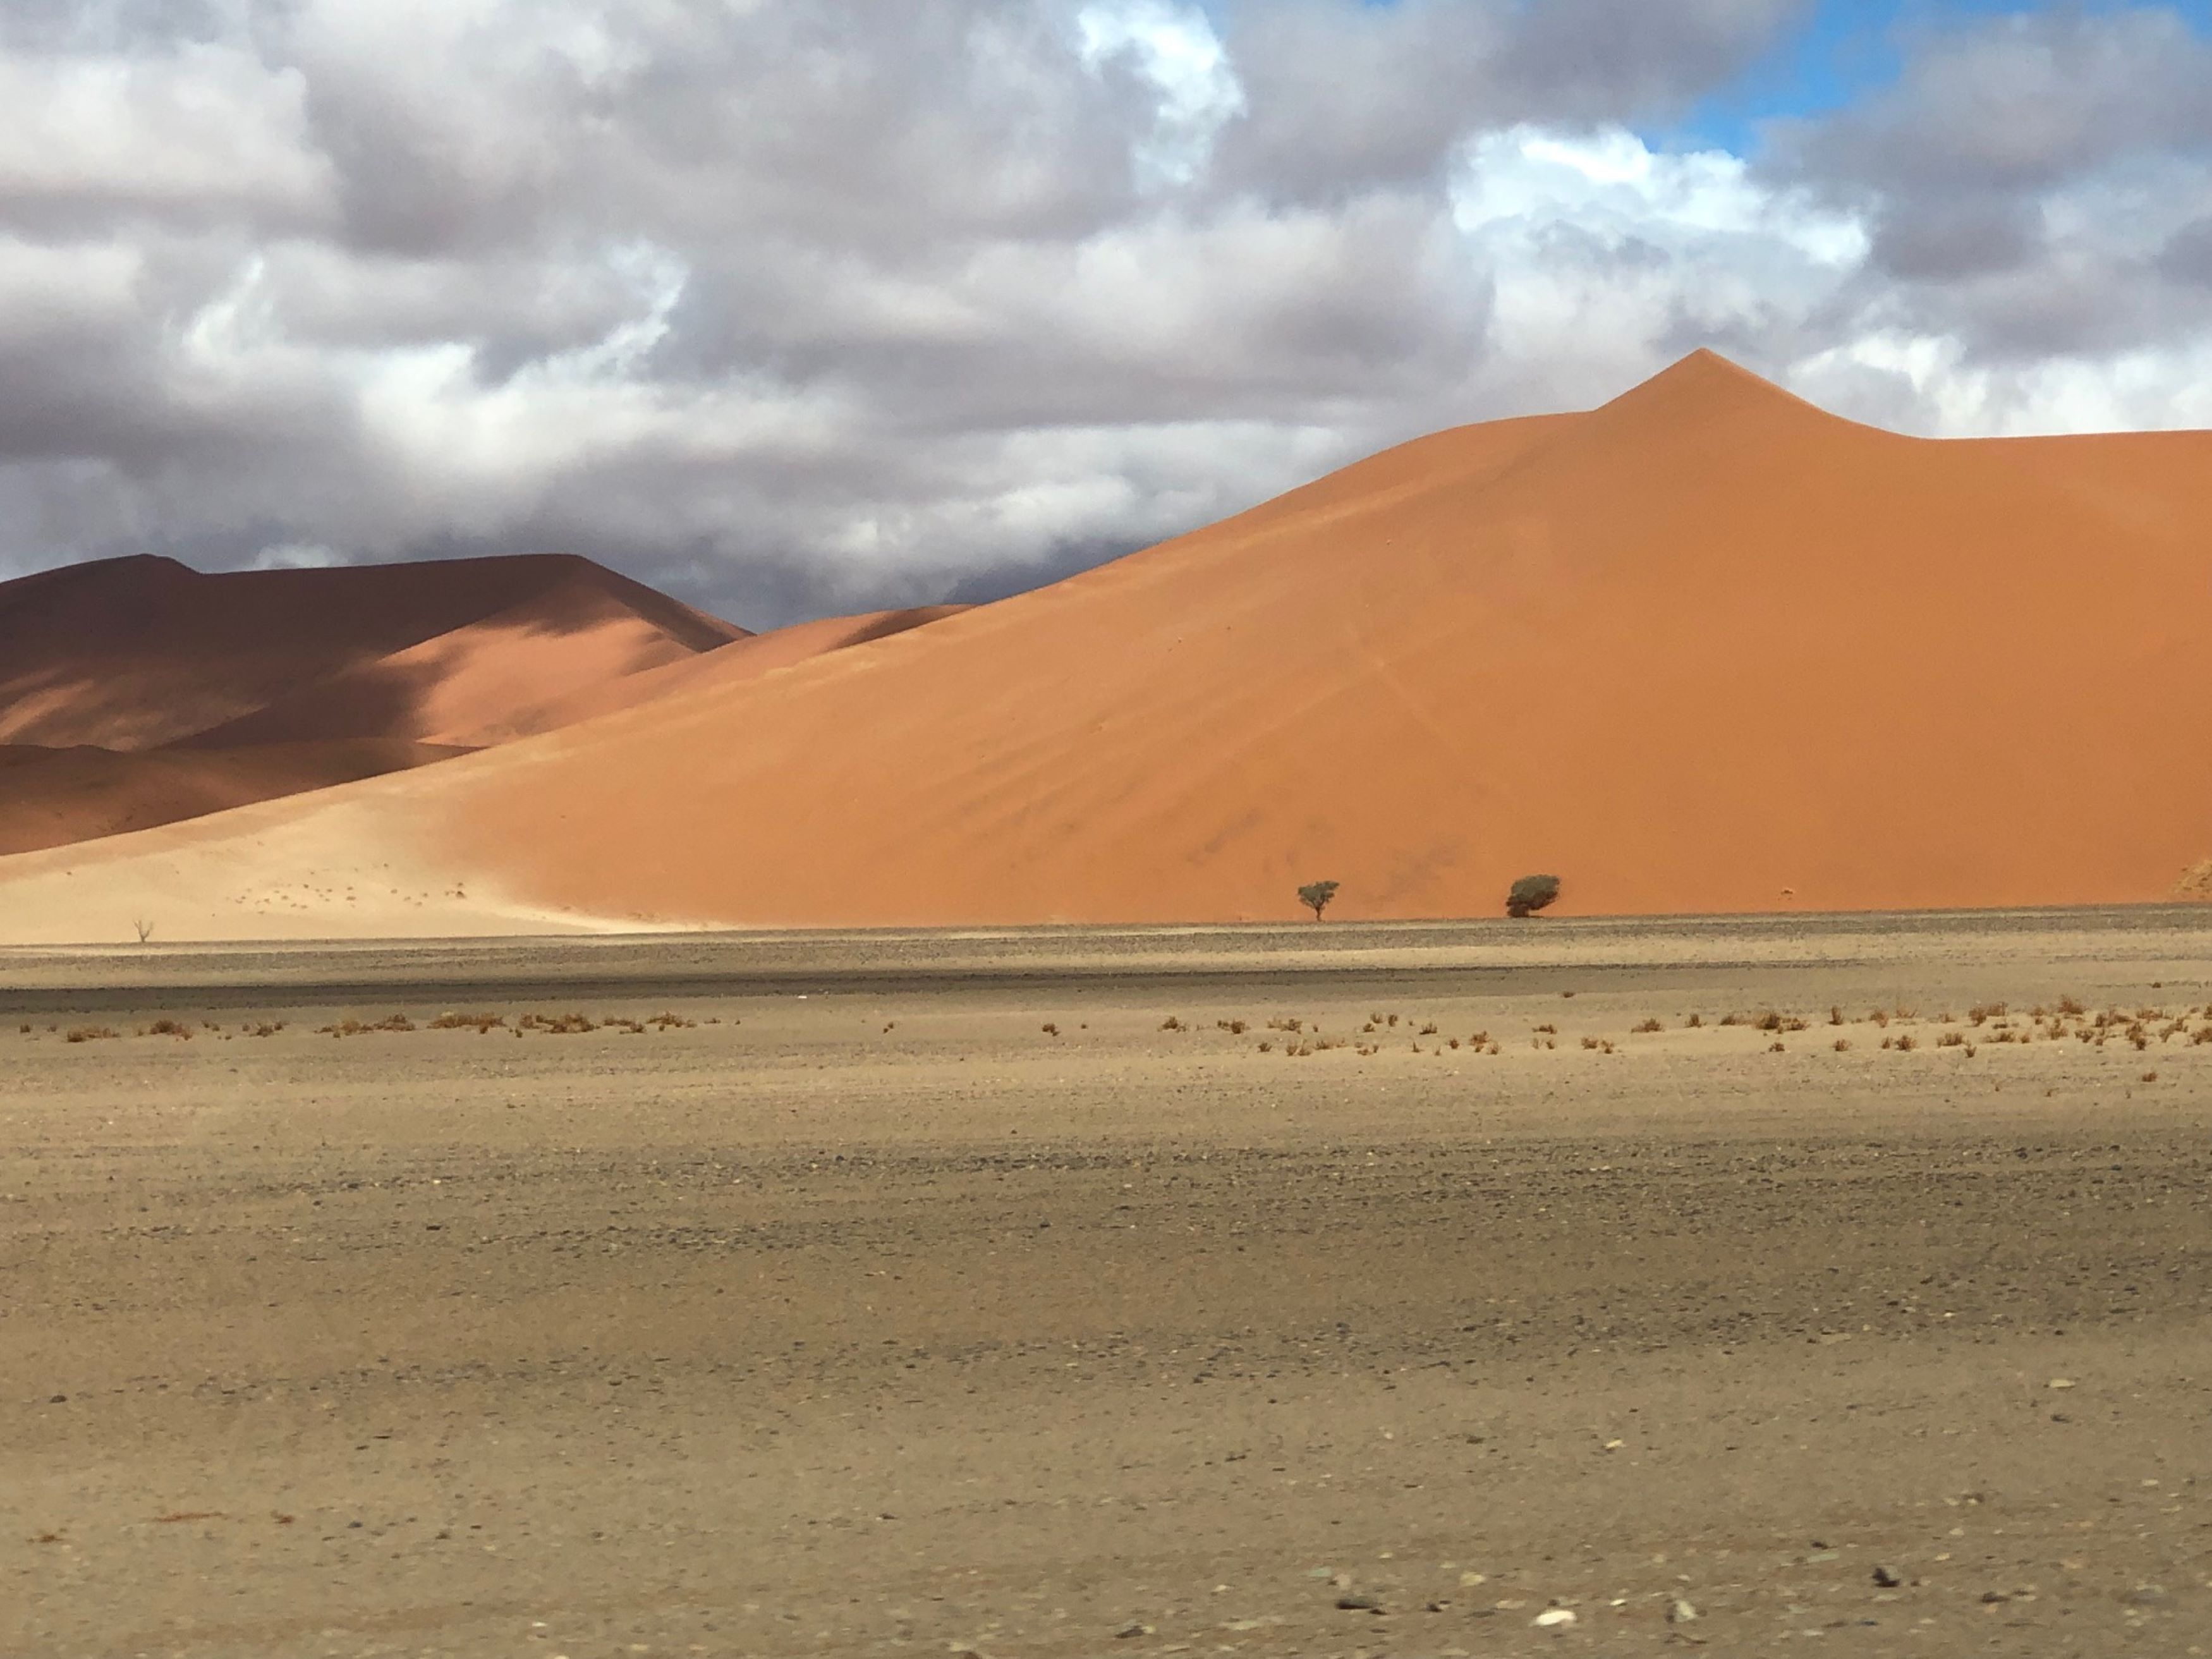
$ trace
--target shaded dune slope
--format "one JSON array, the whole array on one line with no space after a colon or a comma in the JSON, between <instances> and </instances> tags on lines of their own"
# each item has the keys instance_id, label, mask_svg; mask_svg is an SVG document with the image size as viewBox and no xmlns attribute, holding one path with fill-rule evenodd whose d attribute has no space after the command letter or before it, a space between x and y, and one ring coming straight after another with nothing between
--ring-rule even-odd
<instances>
[{"instance_id":1,"label":"shaded dune slope","mask_svg":"<svg viewBox=\"0 0 2212 1659\"><path fill-rule=\"evenodd\" d=\"M407 769L468 751L381 738L263 745L234 750L197 752L160 750L122 753L90 745L57 749L0 744L0 855L113 836Z\"/></svg>"},{"instance_id":2,"label":"shaded dune slope","mask_svg":"<svg viewBox=\"0 0 2212 1659\"><path fill-rule=\"evenodd\" d=\"M367 737L454 742L482 741L481 728L514 726L514 706L568 692L594 676L635 672L744 638L744 633L579 557L532 556L335 568L200 574L167 558L132 557L71 567L0 585L0 741L50 746L90 744L127 752L191 740L210 746ZM508 674L499 659L528 656Z\"/></svg>"},{"instance_id":3,"label":"shaded dune slope","mask_svg":"<svg viewBox=\"0 0 2212 1659\"><path fill-rule=\"evenodd\" d=\"M1514 877L1542 869L1565 878L1562 914L2026 905L2158 900L2212 850L2212 765L2201 754L2212 662L2212 434L1963 442L1911 440L1838 420L1703 352L1595 411L1457 428L1401 446L1222 523L1042 590L760 676L716 683L708 660L654 672L685 678L669 696L422 773L346 787L313 838L254 808L252 854L328 870L407 852L549 911L663 921L801 925L1292 918L1299 882L1340 880L1336 916L1495 915ZM219 817L193 828L192 868L251 861ZM118 860L167 857L162 831L112 844Z\"/></svg>"},{"instance_id":4,"label":"shaded dune slope","mask_svg":"<svg viewBox=\"0 0 2212 1659\"><path fill-rule=\"evenodd\" d=\"M330 569L201 574L166 558L106 560L0 584L0 850L11 853L102 837L416 766L549 727L563 700L609 690L750 636L581 558L527 556Z\"/></svg>"}]
</instances>

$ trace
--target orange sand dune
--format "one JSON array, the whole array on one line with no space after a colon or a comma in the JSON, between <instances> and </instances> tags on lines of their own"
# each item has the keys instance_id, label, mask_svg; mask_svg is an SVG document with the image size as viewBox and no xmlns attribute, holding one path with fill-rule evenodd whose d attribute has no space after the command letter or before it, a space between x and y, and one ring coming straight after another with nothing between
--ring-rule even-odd
<instances>
[{"instance_id":1,"label":"orange sand dune","mask_svg":"<svg viewBox=\"0 0 2212 1659\"><path fill-rule=\"evenodd\" d=\"M266 799L375 776L468 752L465 750L380 738L262 745L233 750L118 752L91 746L55 749L0 744L0 854L18 853L127 833Z\"/></svg>"},{"instance_id":2,"label":"orange sand dune","mask_svg":"<svg viewBox=\"0 0 2212 1659\"><path fill-rule=\"evenodd\" d=\"M252 808L251 843L222 818L112 842L112 872L248 868L256 858L319 872L403 856L501 892L514 913L772 924L1294 918L1299 882L1340 880L1335 917L1497 915L1512 878L1538 870L1565 878L1561 913L2024 905L2158 900L2212 852L2212 769L2202 740L2212 674L2212 433L1950 443L1906 439L1835 419L1705 353L1593 412L1447 431L1373 458L1241 516L1044 589L732 685L708 685L435 769L328 792L344 809L293 834L282 809ZM45 916L69 885L45 854L0 868L0 908Z\"/></svg>"},{"instance_id":3,"label":"orange sand dune","mask_svg":"<svg viewBox=\"0 0 2212 1659\"><path fill-rule=\"evenodd\" d=\"M544 707L542 730L550 730L659 698L740 684L830 652L892 636L963 611L967 605L939 605L817 619L746 637L719 649L621 678L604 680Z\"/></svg>"},{"instance_id":4,"label":"orange sand dune","mask_svg":"<svg viewBox=\"0 0 2212 1659\"><path fill-rule=\"evenodd\" d=\"M0 742L136 750L195 738L216 745L369 737L480 743L485 731L529 726L529 709L606 675L634 672L745 637L737 629L580 558L534 556L375 566L203 574L170 560L143 556L76 566L0 584Z\"/></svg>"}]
</instances>

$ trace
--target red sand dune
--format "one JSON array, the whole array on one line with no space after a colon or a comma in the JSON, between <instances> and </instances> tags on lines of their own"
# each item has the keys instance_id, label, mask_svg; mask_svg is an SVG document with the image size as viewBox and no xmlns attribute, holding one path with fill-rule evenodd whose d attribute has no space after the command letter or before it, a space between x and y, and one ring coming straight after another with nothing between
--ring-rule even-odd
<instances>
[{"instance_id":1,"label":"red sand dune","mask_svg":"<svg viewBox=\"0 0 2212 1659\"><path fill-rule=\"evenodd\" d=\"M1399 447L1236 518L1044 589L761 676L716 684L708 660L677 670L689 683L650 702L434 769L333 791L344 812L223 830L224 818L113 845L148 881L276 856L313 874L404 857L507 894L511 912L754 924L872 924L1297 918L1297 884L1324 877L1343 884L1333 917L1496 915L1513 878L1557 872L1565 914L2026 905L2160 900L2212 853L2212 768L2203 743L2212 676L2212 433L1963 442L1911 440L1838 420L1702 352L1594 412L1466 427ZM72 884L27 861L9 896L63 894Z\"/></svg>"},{"instance_id":2,"label":"red sand dune","mask_svg":"<svg viewBox=\"0 0 2212 1659\"><path fill-rule=\"evenodd\" d=\"M536 900L604 913L778 924L1294 917L1299 882L1337 878L1343 917L1497 915L1512 878L1538 870L1565 877L1564 913L2039 904L2160 899L2212 848L2212 772L2203 736L2212 679L2212 433L1986 441L1914 441L1838 420L1702 352L1595 412L1450 430L1388 452L1231 520L1042 590L766 679L668 701L458 766L439 781L440 835Z\"/></svg>"}]
</instances>

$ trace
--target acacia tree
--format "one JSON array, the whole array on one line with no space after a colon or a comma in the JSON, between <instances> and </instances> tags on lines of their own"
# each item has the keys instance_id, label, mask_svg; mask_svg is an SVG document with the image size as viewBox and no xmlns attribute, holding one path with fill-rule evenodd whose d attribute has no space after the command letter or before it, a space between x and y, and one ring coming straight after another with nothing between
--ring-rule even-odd
<instances>
[{"instance_id":1,"label":"acacia tree","mask_svg":"<svg viewBox=\"0 0 2212 1659\"><path fill-rule=\"evenodd\" d=\"M1323 880L1308 884L1297 889L1297 898L1301 903L1312 910L1317 921L1323 920L1323 912L1337 893L1340 884L1334 880Z\"/></svg>"},{"instance_id":2,"label":"acacia tree","mask_svg":"<svg viewBox=\"0 0 2212 1659\"><path fill-rule=\"evenodd\" d=\"M1516 881L1510 890L1506 902L1507 914L1513 918L1526 918L1547 907L1558 898L1561 887L1560 878L1554 875L1537 874L1524 877Z\"/></svg>"}]
</instances>

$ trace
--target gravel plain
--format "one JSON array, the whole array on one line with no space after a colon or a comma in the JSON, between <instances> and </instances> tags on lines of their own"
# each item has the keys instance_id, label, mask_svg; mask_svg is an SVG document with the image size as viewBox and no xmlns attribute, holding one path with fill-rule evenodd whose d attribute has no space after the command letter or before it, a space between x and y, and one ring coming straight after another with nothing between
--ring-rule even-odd
<instances>
[{"instance_id":1,"label":"gravel plain","mask_svg":"<svg viewBox=\"0 0 2212 1659\"><path fill-rule=\"evenodd\" d=\"M7 1656L1195 1655L2153 1654L2212 1652L2212 917L2205 909L1723 921L757 936L0 954L0 1644Z\"/></svg>"}]
</instances>

